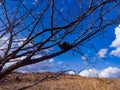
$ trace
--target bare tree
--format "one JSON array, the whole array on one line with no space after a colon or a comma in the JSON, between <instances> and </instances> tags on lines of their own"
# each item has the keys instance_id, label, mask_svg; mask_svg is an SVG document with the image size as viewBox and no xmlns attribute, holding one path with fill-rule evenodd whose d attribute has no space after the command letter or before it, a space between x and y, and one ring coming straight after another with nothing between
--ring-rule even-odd
<instances>
[{"instance_id":1,"label":"bare tree","mask_svg":"<svg viewBox=\"0 0 120 90\"><path fill-rule=\"evenodd\" d=\"M3 2L1 2L0 9L0 55L1 53L0 60L0 79L1 79L11 72L21 67L28 65L34 64L51 58L55 57L75 48L80 48L81 45L85 44L88 40L93 38L97 33L101 32L109 26L114 24L114 25L119 23L120 17L119 9L120 7L120 1L114 0L75 0L71 1L74 3L68 3L69 0L62 0L66 2L68 6L63 6L67 9L66 10L65 12L62 8L62 3L59 3L59 0L36 0L31 4L28 5L24 0L3 0ZM57 46L60 45L58 44L66 42L67 43L69 47L62 49ZM15 62L7 67L6 64L11 62ZM109 17L111 14L112 13L113 17ZM53 49L53 51L49 52L50 49ZM37 58L36 55L40 55Z\"/></svg>"}]
</instances>

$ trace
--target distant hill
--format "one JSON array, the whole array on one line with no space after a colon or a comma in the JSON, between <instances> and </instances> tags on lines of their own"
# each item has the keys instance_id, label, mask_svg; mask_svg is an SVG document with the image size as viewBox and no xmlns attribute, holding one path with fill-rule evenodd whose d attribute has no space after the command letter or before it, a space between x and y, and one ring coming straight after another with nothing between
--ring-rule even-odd
<instances>
[{"instance_id":1,"label":"distant hill","mask_svg":"<svg viewBox=\"0 0 120 90\"><path fill-rule=\"evenodd\" d=\"M44 72L46 73L13 73L9 75L0 82L0 90L18 90L18 88L24 87L30 85L35 85L32 87L24 90L120 90L120 79L114 79L98 78L93 78L83 77L75 75L73 75L63 74L58 76L54 73L48 72Z\"/></svg>"}]
</instances>

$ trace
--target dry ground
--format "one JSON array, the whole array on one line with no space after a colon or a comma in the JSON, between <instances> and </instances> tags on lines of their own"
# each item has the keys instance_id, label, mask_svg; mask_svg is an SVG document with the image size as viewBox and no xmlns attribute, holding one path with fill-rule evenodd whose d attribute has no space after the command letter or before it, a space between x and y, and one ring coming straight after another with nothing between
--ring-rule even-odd
<instances>
[{"instance_id":1,"label":"dry ground","mask_svg":"<svg viewBox=\"0 0 120 90\"><path fill-rule=\"evenodd\" d=\"M91 78L83 77L75 75L60 75L59 77L55 78L52 79L52 78L45 80L39 83L31 88L25 89L26 90L120 90L120 79L110 79L100 78L102 79L98 78ZM5 78L0 82L0 90L18 90L18 88L25 86L31 85L38 81L47 76L52 76L53 73L31 73L27 74L17 73L13 73L11 74Z\"/></svg>"}]
</instances>

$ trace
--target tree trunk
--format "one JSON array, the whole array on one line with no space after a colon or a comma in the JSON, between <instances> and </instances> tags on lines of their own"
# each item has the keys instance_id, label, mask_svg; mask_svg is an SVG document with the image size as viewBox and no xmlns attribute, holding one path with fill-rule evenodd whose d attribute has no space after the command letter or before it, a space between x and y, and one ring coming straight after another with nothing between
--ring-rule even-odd
<instances>
[{"instance_id":1,"label":"tree trunk","mask_svg":"<svg viewBox=\"0 0 120 90\"><path fill-rule=\"evenodd\" d=\"M2 72L1 70L0 77L0 81L7 75L11 73L13 71L19 68L20 67L24 66L26 64L22 62L18 62L10 66L5 69L4 68Z\"/></svg>"}]
</instances>

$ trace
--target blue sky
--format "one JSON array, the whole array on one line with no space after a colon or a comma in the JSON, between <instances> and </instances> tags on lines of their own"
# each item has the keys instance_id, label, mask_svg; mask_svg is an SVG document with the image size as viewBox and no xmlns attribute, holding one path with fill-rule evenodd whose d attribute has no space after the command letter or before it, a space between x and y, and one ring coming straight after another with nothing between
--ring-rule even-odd
<instances>
[{"instance_id":1,"label":"blue sky","mask_svg":"<svg viewBox=\"0 0 120 90\"><path fill-rule=\"evenodd\" d=\"M69 70L74 71L80 75L84 76L88 76L89 72L94 72L98 74L99 71L100 73L101 71L102 75L106 75L106 77L113 77L120 73L120 30L119 23L118 25L114 25L107 28L105 30L104 34L100 34L92 40L88 43L90 43L96 47L94 48L87 48L86 45L81 46L83 52L85 56L81 56L81 55L72 51L72 50L59 56L58 56L47 61L44 61L34 65L27 66L23 68L21 68L18 70L24 72L29 71L36 71L34 72L41 71L59 71L61 68L65 70ZM75 4L78 2L72 2L72 0L57 0L55 3L57 7L58 7L65 17L69 19L70 22L80 14L80 12L75 12L78 10L74 10L73 7L75 8L79 7ZM24 4L29 8L32 4L33 7L39 0L24 0ZM115 16L115 13L116 12L112 11L111 12L108 16L108 18L113 18L111 17ZM45 26L46 28L49 27L49 23L46 23ZM57 20L61 22L60 19L60 17L59 16ZM84 0L83 0L83 4L86 4L87 0L85 3ZM65 39L67 40L71 38L72 37L69 37ZM80 71L83 70L82 74L78 71ZM89 21L85 21L84 24L85 24ZM71 6L71 2L72 4L74 6ZM71 14L72 18L70 18L70 16ZM49 22L49 18L45 20L48 20ZM61 25L65 23L61 23L60 25ZM48 22L46 21L45 21L43 22ZM110 7L109 5L108 7ZM84 8L86 8L85 6ZM68 16L69 14L69 18ZM45 17L47 17L46 15ZM73 71L72 73L74 73Z\"/></svg>"},{"instance_id":2,"label":"blue sky","mask_svg":"<svg viewBox=\"0 0 120 90\"><path fill-rule=\"evenodd\" d=\"M37 64L31 66L27 66L19 69L19 71L24 72L36 72L50 71L54 72L62 70L70 70L69 74L75 74L75 73L82 76L98 77L99 74L99 77L115 78L119 76L120 74L120 50L118 53L117 51L118 48L119 50L119 46L117 47L112 48L111 46L113 45L114 47L114 42L118 40L118 44L119 44L119 40L120 35L117 37L116 33L115 35L116 30L119 30L120 33L120 29L118 27L118 26L113 29L114 33L112 34L111 34L114 38L110 40L106 43L103 41L101 41L105 43L106 44L96 47L98 51L99 52L97 53L93 50L89 49L85 49L85 56L87 57L82 57L81 55L77 54L77 53L73 55L71 51L68 52L64 54L54 58L50 59L51 60L41 62ZM89 61L92 62L93 62L93 64L89 64L87 59L85 58L89 58ZM100 45L97 42L95 43L98 45ZM101 39L104 40L104 39L105 38ZM113 53L112 53L113 51L115 52ZM116 51L115 51L113 50L117 50ZM100 57L98 54L99 53ZM111 44L108 44L109 43Z\"/></svg>"}]
</instances>

